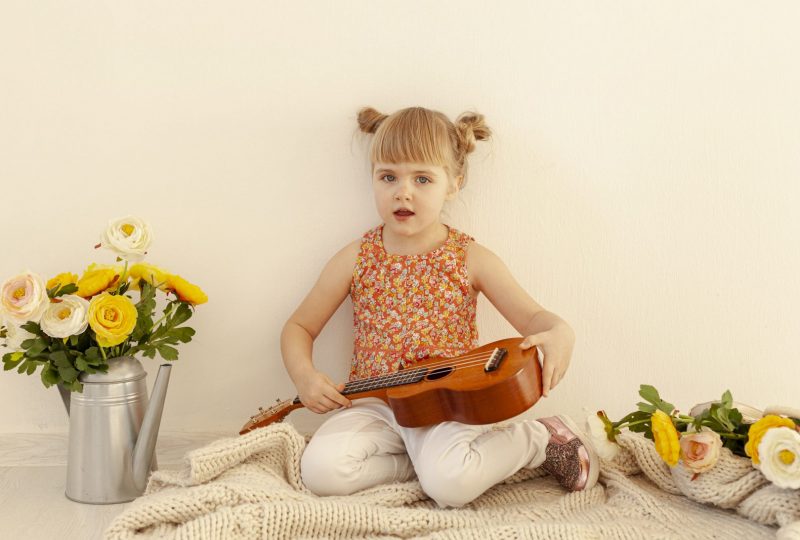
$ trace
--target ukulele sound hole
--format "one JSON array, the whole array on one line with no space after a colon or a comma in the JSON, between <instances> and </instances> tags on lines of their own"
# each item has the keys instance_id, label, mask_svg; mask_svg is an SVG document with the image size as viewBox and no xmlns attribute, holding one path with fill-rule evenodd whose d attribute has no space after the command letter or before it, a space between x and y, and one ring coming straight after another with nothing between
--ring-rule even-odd
<instances>
[{"instance_id":1,"label":"ukulele sound hole","mask_svg":"<svg viewBox=\"0 0 800 540\"><path fill-rule=\"evenodd\" d=\"M427 380L437 380L443 378L449 374L453 371L453 367L442 367L432 370L426 377Z\"/></svg>"}]
</instances>

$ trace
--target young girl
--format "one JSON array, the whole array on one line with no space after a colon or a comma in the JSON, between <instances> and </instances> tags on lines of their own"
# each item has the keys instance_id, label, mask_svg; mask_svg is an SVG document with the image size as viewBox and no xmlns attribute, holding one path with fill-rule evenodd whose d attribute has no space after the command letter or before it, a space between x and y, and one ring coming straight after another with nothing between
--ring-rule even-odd
<instances>
[{"instance_id":1,"label":"young girl","mask_svg":"<svg viewBox=\"0 0 800 540\"><path fill-rule=\"evenodd\" d=\"M307 488L318 495L344 495L383 483L409 480L416 475L425 493L442 507L466 505L489 488L523 468L542 466L570 490L590 489L597 480L599 464L590 444L569 418L562 416L489 425L469 425L451 421L420 428L399 427L388 405L376 397L350 401L340 393L345 388L312 366L312 343L349 293L354 307L354 349L349 380L368 378L414 365L420 358L460 356L479 345L475 316L477 296L482 292L524 338L520 348L538 347L543 359L543 393L545 397L561 380L569 363L575 339L571 327L556 315L543 309L522 289L496 255L469 236L439 221L444 202L454 199L465 182L467 154L473 151L476 141L489 139L490 131L480 114L464 113L453 123L441 113L417 107L404 109L387 116L367 107L358 112L360 130L374 135L370 152L375 203L383 223L343 248L328 262L314 287L286 323L280 340L284 362L304 406L318 414L341 408L317 430L301 458L301 476Z\"/></svg>"}]
</instances>

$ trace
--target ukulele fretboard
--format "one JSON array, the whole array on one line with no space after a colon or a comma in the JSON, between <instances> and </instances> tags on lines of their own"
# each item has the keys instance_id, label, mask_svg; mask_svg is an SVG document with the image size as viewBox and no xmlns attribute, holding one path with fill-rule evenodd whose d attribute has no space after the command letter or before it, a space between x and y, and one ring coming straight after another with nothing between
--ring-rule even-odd
<instances>
[{"instance_id":1,"label":"ukulele fretboard","mask_svg":"<svg viewBox=\"0 0 800 540\"><path fill-rule=\"evenodd\" d=\"M425 367L398 371L387 375L365 379L351 381L346 383L342 394L346 395L359 392L364 392L384 388L416 383L422 380L428 371Z\"/></svg>"}]
</instances>

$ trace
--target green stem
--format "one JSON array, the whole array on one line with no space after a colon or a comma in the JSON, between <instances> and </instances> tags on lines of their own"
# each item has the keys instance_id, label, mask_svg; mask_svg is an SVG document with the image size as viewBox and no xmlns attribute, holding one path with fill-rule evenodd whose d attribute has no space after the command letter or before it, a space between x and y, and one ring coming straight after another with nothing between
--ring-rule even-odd
<instances>
[{"instance_id":1,"label":"green stem","mask_svg":"<svg viewBox=\"0 0 800 540\"><path fill-rule=\"evenodd\" d=\"M104 348L98 344L98 346L101 352L101 354L104 360L107 361L107 357Z\"/></svg>"},{"instance_id":2,"label":"green stem","mask_svg":"<svg viewBox=\"0 0 800 540\"><path fill-rule=\"evenodd\" d=\"M126 259L125 262L124 268L122 274L118 280L116 290L116 292L119 292L119 290L123 282L126 281L127 277L128 262Z\"/></svg>"}]
</instances>

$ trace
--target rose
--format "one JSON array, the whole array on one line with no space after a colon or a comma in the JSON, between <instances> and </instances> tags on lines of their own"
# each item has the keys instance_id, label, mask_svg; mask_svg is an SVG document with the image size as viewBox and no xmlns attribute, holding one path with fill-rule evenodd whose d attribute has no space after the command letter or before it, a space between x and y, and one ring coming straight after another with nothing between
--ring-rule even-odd
<instances>
[{"instance_id":1,"label":"rose","mask_svg":"<svg viewBox=\"0 0 800 540\"><path fill-rule=\"evenodd\" d=\"M778 487L794 489L800 488L800 435L795 429L788 427L776 427L768 430L763 436L758 446L758 453L760 457L760 469L766 478Z\"/></svg>"},{"instance_id":2,"label":"rose","mask_svg":"<svg viewBox=\"0 0 800 540\"><path fill-rule=\"evenodd\" d=\"M90 300L88 311L88 324L95 332L98 344L102 347L110 347L124 342L135 328L137 317L136 307L128 297L119 295L111 295L107 293L103 293Z\"/></svg>"},{"instance_id":3,"label":"rose","mask_svg":"<svg viewBox=\"0 0 800 540\"><path fill-rule=\"evenodd\" d=\"M35 338L36 336L9 320L5 322L6 331L5 346L13 352L19 351L22 349L21 345L24 340Z\"/></svg>"},{"instance_id":4,"label":"rose","mask_svg":"<svg viewBox=\"0 0 800 540\"><path fill-rule=\"evenodd\" d=\"M620 449L619 445L609 440L606 423L607 418L603 411L599 411L595 414L589 414L586 421L589 433L594 447L597 453L602 459L610 461L619 453Z\"/></svg>"},{"instance_id":5,"label":"rose","mask_svg":"<svg viewBox=\"0 0 800 540\"><path fill-rule=\"evenodd\" d=\"M132 262L137 262L143 260L152 239L152 235L148 224L140 219L132 216L128 216L123 218L110 221L101 238L101 245L112 250L120 257Z\"/></svg>"},{"instance_id":6,"label":"rose","mask_svg":"<svg viewBox=\"0 0 800 540\"><path fill-rule=\"evenodd\" d=\"M695 473L700 473L708 471L715 466L719 457L722 445L722 441L719 434L710 430L684 434L680 439L681 458L685 467Z\"/></svg>"},{"instance_id":7,"label":"rose","mask_svg":"<svg viewBox=\"0 0 800 540\"><path fill-rule=\"evenodd\" d=\"M677 464L680 452L679 436L677 431L670 416L660 410L656 410L651 417L651 427L655 445L657 452L668 465L673 466Z\"/></svg>"},{"instance_id":8,"label":"rose","mask_svg":"<svg viewBox=\"0 0 800 540\"><path fill-rule=\"evenodd\" d=\"M69 272L65 272L57 275L51 279L47 282L47 290L58 289L70 284L76 284L78 280L78 276L75 274Z\"/></svg>"},{"instance_id":9,"label":"rose","mask_svg":"<svg viewBox=\"0 0 800 540\"><path fill-rule=\"evenodd\" d=\"M86 300L76 295L65 295L50 304L48 308L43 315L40 322L42 331L48 335L55 338L65 338L74 335L78 335L82 333L86 330L88 323L88 314L89 302Z\"/></svg>"},{"instance_id":10,"label":"rose","mask_svg":"<svg viewBox=\"0 0 800 540\"><path fill-rule=\"evenodd\" d=\"M10 322L21 324L30 321L38 322L42 314L47 307L49 301L45 281L38 275L31 272L25 272L7 279L0 287L0 310Z\"/></svg>"},{"instance_id":11,"label":"rose","mask_svg":"<svg viewBox=\"0 0 800 540\"><path fill-rule=\"evenodd\" d=\"M154 265L146 263L136 263L129 269L129 273L133 280L131 289L138 290L139 280L143 280L151 285L160 289L166 291L170 275L168 272Z\"/></svg>"},{"instance_id":12,"label":"rose","mask_svg":"<svg viewBox=\"0 0 800 540\"><path fill-rule=\"evenodd\" d=\"M166 286L167 290L174 291L177 297L182 301L188 302L194 305L202 304L208 301L208 296L197 286L190 283L181 277L176 275L170 275Z\"/></svg>"},{"instance_id":13,"label":"rose","mask_svg":"<svg viewBox=\"0 0 800 540\"><path fill-rule=\"evenodd\" d=\"M122 272L122 267L103 265L92 263L77 282L78 290L76 294L84 298L89 298L107 289L116 282Z\"/></svg>"},{"instance_id":14,"label":"rose","mask_svg":"<svg viewBox=\"0 0 800 540\"><path fill-rule=\"evenodd\" d=\"M750 456L754 465L759 465L760 461L759 452L759 447L762 437L771 429L777 427L785 427L794 428L795 424L791 419L776 415L766 415L750 426L748 432L748 438L745 447L746 456Z\"/></svg>"}]
</instances>

